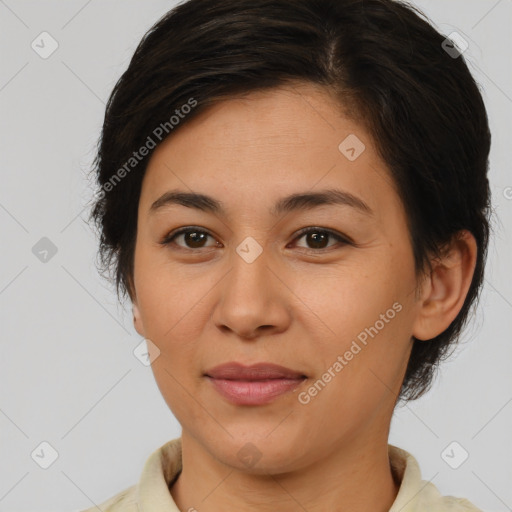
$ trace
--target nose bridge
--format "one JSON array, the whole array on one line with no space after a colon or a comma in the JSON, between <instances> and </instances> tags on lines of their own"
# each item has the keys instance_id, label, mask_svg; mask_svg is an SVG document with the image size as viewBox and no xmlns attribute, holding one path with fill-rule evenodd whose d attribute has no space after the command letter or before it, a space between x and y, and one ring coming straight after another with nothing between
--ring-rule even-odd
<instances>
[{"instance_id":1,"label":"nose bridge","mask_svg":"<svg viewBox=\"0 0 512 512\"><path fill-rule=\"evenodd\" d=\"M242 299L246 296L254 295L254 301L262 300L266 294L270 292L269 282L271 273L268 267L270 264L270 250L266 249L253 238L247 236L235 249L231 255L231 266L232 270L229 277L229 288L234 294Z\"/></svg>"},{"instance_id":2,"label":"nose bridge","mask_svg":"<svg viewBox=\"0 0 512 512\"><path fill-rule=\"evenodd\" d=\"M226 327L244 337L254 337L256 330L260 327L283 329L287 321L287 309L284 304L286 298L283 294L283 290L273 274L272 267L272 256L269 249L264 250L254 239L250 240L246 239L230 253L230 270L222 281L219 300L215 307L213 317L217 326L225 329Z\"/></svg>"}]
</instances>

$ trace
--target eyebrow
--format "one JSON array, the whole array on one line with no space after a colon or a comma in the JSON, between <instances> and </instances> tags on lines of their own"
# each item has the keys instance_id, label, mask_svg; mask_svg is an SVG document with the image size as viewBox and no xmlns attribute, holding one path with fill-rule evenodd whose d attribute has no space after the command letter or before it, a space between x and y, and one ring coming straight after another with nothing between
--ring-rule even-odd
<instances>
[{"instance_id":1,"label":"eyebrow","mask_svg":"<svg viewBox=\"0 0 512 512\"><path fill-rule=\"evenodd\" d=\"M271 215L276 216L293 211L304 210L309 210L319 206L330 205L342 205L351 207L367 215L373 215L373 211L368 204L358 197L348 192L337 189L327 189L315 192L296 193L280 199L275 204L270 211ZM165 206L175 204L219 215L225 215L226 213L222 202L210 196L199 193L193 193L176 190L172 190L165 193L151 204L150 213L153 213Z\"/></svg>"}]
</instances>

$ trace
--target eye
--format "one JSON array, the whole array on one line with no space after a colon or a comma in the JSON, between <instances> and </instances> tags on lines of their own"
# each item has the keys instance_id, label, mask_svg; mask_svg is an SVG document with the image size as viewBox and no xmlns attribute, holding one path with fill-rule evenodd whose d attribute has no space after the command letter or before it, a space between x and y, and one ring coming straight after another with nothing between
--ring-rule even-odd
<instances>
[{"instance_id":1,"label":"eye","mask_svg":"<svg viewBox=\"0 0 512 512\"><path fill-rule=\"evenodd\" d=\"M344 245L353 243L349 238L333 231L316 227L309 227L311 228L306 228L300 231L297 240L305 238L306 243L311 246L305 249L322 250L337 244L327 245L329 238L333 238L340 244Z\"/></svg>"},{"instance_id":2,"label":"eye","mask_svg":"<svg viewBox=\"0 0 512 512\"><path fill-rule=\"evenodd\" d=\"M210 247L219 247L223 245L216 241L214 237L204 230L194 226L188 226L167 234L160 244L165 246L173 244L183 249L198 249ZM331 230L317 227L311 227L302 229L294 240L299 240L303 237L309 246L304 248L315 251L322 250L337 244L328 244L329 238L334 239L340 245L353 244L353 242L347 237ZM205 245L208 238L209 237L215 240L211 246ZM180 237L183 243L175 243Z\"/></svg>"},{"instance_id":3,"label":"eye","mask_svg":"<svg viewBox=\"0 0 512 512\"><path fill-rule=\"evenodd\" d=\"M209 233L199 228L193 226L189 226L170 233L159 243L165 245L174 244L181 248L188 249L198 249L206 247L204 244L208 237L214 238ZM176 240L180 238L181 237L185 245L176 244ZM213 246L219 246L218 242L215 242Z\"/></svg>"}]
</instances>

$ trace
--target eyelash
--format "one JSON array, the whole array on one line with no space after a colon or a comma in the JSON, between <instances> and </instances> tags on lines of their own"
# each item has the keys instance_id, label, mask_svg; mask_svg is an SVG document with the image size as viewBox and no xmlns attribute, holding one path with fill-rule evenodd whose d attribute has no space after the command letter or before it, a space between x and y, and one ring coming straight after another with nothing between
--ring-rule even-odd
<instances>
[{"instance_id":1,"label":"eyelash","mask_svg":"<svg viewBox=\"0 0 512 512\"><path fill-rule=\"evenodd\" d=\"M348 237L329 229L316 227L309 227L300 230L294 240L300 239L305 235L312 233L327 235L337 240L343 245L355 245L353 241ZM163 240L159 243L164 246L168 246L174 243L174 239L183 234L192 232L209 235L213 238L215 237L203 229L193 226L188 226L179 229L166 235ZM195 248L183 247L176 244L179 249L187 251L197 252L201 249L210 249L213 247L199 248ZM301 248L307 251L316 253L331 250L334 246L324 248L316 249Z\"/></svg>"}]
</instances>

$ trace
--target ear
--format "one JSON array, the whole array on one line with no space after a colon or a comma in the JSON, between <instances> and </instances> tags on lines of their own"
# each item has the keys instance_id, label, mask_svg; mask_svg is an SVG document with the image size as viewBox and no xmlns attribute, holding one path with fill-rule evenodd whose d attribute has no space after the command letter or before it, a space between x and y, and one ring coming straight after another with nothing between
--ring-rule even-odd
<instances>
[{"instance_id":1,"label":"ear","mask_svg":"<svg viewBox=\"0 0 512 512\"><path fill-rule=\"evenodd\" d=\"M419 304L420 309L413 326L413 337L422 340L432 339L443 332L457 316L463 305L473 278L477 255L477 245L474 236L466 229L456 234L443 252L441 257L432 260L432 270L422 283Z\"/></svg>"},{"instance_id":2,"label":"ear","mask_svg":"<svg viewBox=\"0 0 512 512\"><path fill-rule=\"evenodd\" d=\"M134 326L138 334L144 338L146 338L145 333L145 331L136 299L132 301L133 318Z\"/></svg>"}]
</instances>

